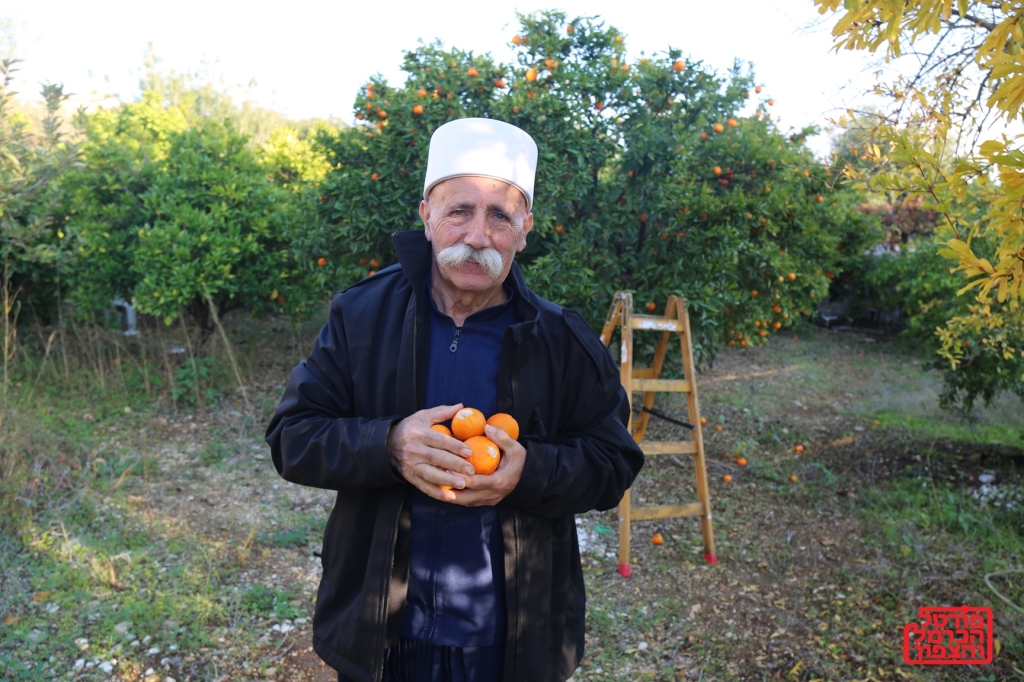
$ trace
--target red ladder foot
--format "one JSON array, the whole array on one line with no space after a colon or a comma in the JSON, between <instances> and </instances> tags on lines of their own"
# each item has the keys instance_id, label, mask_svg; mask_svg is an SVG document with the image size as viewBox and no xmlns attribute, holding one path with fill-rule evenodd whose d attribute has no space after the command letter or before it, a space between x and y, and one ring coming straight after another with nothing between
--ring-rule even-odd
<instances>
[{"instance_id":1,"label":"red ladder foot","mask_svg":"<svg viewBox=\"0 0 1024 682\"><path fill-rule=\"evenodd\" d=\"M702 556L708 563L709 565L713 566L717 566L717 554L710 554L706 553Z\"/></svg>"},{"instance_id":2,"label":"red ladder foot","mask_svg":"<svg viewBox=\"0 0 1024 682\"><path fill-rule=\"evenodd\" d=\"M618 564L618 573L624 577L630 577L631 573L631 565L627 563L622 563Z\"/></svg>"}]
</instances>

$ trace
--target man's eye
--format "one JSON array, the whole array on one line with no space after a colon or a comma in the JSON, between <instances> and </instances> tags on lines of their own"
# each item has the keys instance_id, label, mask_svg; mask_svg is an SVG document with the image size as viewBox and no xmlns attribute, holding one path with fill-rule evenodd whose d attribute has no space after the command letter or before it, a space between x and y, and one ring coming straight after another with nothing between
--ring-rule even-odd
<instances>
[{"instance_id":1,"label":"man's eye","mask_svg":"<svg viewBox=\"0 0 1024 682\"><path fill-rule=\"evenodd\" d=\"M508 220L508 218L505 214L497 213L499 214L495 214L495 218L499 220L504 221Z\"/></svg>"}]
</instances>

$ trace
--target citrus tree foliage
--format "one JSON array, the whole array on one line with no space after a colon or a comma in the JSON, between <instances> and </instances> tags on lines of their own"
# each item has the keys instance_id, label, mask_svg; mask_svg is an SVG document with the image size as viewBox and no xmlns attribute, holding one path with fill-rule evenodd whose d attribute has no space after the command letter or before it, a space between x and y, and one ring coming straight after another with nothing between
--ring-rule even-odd
<instances>
[{"instance_id":1,"label":"citrus tree foliage","mask_svg":"<svg viewBox=\"0 0 1024 682\"><path fill-rule=\"evenodd\" d=\"M244 306L256 314L283 310L288 298L304 299L301 278L293 277L295 260L290 248L290 237L308 219L299 202L292 201L289 190L273 183L246 139L227 123L209 122L203 126L171 134L165 160L140 198L148 221L136 227L138 242L130 269L135 281L134 302L140 312L156 315L170 324L186 309L203 330L212 330L206 291L222 313Z\"/></svg>"},{"instance_id":2,"label":"citrus tree foliage","mask_svg":"<svg viewBox=\"0 0 1024 682\"><path fill-rule=\"evenodd\" d=\"M628 63L622 34L593 20L549 12L520 16L516 65L497 64L489 57L427 45L404 55L405 84L397 87L373 77L354 102L358 126L318 138L333 167L320 189L324 232L310 239L310 259L322 256L327 262L325 280L337 287L392 263L391 232L421 228L416 211L421 195L430 133L444 122L467 116L493 117L517 125L535 137L540 153L534 211L536 224L520 260L532 285L543 295L584 312L595 325L601 322L614 291L632 289L639 301L662 306L670 293L687 295L702 351L710 354L719 343L743 346L760 342L806 313L827 293L830 279L870 236L863 219L851 209L856 199L805 149L802 132L786 138L768 117L770 101L761 96L755 117L739 118L735 113L762 90L737 68L723 78L674 50Z\"/></svg>"},{"instance_id":3,"label":"citrus tree foliage","mask_svg":"<svg viewBox=\"0 0 1024 682\"><path fill-rule=\"evenodd\" d=\"M206 296L207 290L221 313L245 306L258 315L272 311L293 313L312 304L307 270L299 266L291 248L296 232L313 219L311 186L324 174L324 161L296 131L284 127L270 134L266 145L259 149L228 120L190 122L188 112L169 104L161 94L147 90L139 101L79 117L83 136L82 167L69 174L64 189L65 225L76 246L76 258L71 267L69 296L83 315L107 307L116 295L133 302L140 312L156 315L170 325L184 312L207 333L213 325Z\"/></svg>"},{"instance_id":4,"label":"citrus tree foliage","mask_svg":"<svg viewBox=\"0 0 1024 682\"><path fill-rule=\"evenodd\" d=\"M986 384L984 378L956 379L957 371L1017 363L1024 348L1019 331L1024 327L1021 305L1024 280L1024 225L1021 221L1021 204L1024 197L1024 137L992 133L990 123L1017 123L1024 98L1023 3L968 0L909 0L895 3L882 0L814 0L822 14L835 13L836 48L882 51L888 60L914 50L920 68L876 90L890 98L891 105L877 131L878 142L866 151L877 162L886 161L877 172L850 174L870 178L872 188L910 198L924 197L925 207L941 214L938 231L945 246L938 253L951 260L963 278L959 293L974 292L978 302L965 313L954 316L937 332L941 342L940 352L950 363L949 381L964 388ZM1005 370L987 374L994 386L1024 392L1024 374L1008 378Z\"/></svg>"},{"instance_id":5,"label":"citrus tree foliage","mask_svg":"<svg viewBox=\"0 0 1024 682\"><path fill-rule=\"evenodd\" d=\"M10 88L18 60L4 59L0 63L0 274L5 306L3 312L10 319L17 318L17 300L29 305L42 315L53 314L51 291L59 285L58 269L70 259L65 233L58 221L59 189L61 176L75 163L77 145L66 143L61 134L60 106L66 98L60 86L47 85L42 88L46 109L40 136L30 134L27 119L16 114L13 105L14 92Z\"/></svg>"},{"instance_id":6,"label":"citrus tree foliage","mask_svg":"<svg viewBox=\"0 0 1024 682\"><path fill-rule=\"evenodd\" d=\"M188 124L180 109L166 107L153 92L145 92L140 101L128 103L115 109L101 109L89 115L79 115L78 122L82 135L82 164L66 176L63 200L67 230L73 237L76 259L70 272L68 296L83 314L108 307L116 295L130 301L137 280L132 268L139 239L139 229L151 219L142 197L162 169L171 145L171 135L188 130Z\"/></svg>"}]
</instances>

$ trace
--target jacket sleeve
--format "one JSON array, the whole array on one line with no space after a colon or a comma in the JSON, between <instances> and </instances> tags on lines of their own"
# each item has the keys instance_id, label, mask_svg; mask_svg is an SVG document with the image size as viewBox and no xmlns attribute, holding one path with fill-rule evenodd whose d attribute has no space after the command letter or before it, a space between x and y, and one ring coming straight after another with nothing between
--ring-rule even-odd
<instances>
[{"instance_id":1,"label":"jacket sleeve","mask_svg":"<svg viewBox=\"0 0 1024 682\"><path fill-rule=\"evenodd\" d=\"M308 359L293 369L285 392L266 433L275 467L285 480L307 486L337 490L366 490L405 483L391 467L386 448L386 440L391 425L400 420L400 416L373 419L355 416L352 384L339 295L334 300L327 324L323 327Z\"/></svg>"},{"instance_id":2,"label":"jacket sleeve","mask_svg":"<svg viewBox=\"0 0 1024 682\"><path fill-rule=\"evenodd\" d=\"M566 318L574 333L571 337L580 344L570 352L589 355L590 362L568 363L580 369L567 377L562 396L563 426L558 434L549 434L552 440L525 438L526 460L520 482L505 501L532 514L547 517L556 517L612 508L617 505L643 466L644 455L627 430L630 406L619 378L619 373L606 349L578 314L567 309Z\"/></svg>"}]
</instances>

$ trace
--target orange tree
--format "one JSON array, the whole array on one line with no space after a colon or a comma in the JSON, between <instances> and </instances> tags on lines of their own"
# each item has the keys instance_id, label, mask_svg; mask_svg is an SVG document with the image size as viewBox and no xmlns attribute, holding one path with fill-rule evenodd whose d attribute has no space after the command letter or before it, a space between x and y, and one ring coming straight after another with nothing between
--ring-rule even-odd
<instances>
[{"instance_id":1,"label":"orange tree","mask_svg":"<svg viewBox=\"0 0 1024 682\"><path fill-rule=\"evenodd\" d=\"M85 137L82 166L65 181L65 229L77 247L75 261L69 265L70 297L83 315L107 307L115 294L133 302L139 312L151 314L172 325L183 313L206 335L214 329L206 293L221 313L243 307L256 314L298 311L310 298L309 277L291 248L293 235L312 219L312 203L299 187L301 177L278 183L284 149L261 155L229 121L190 125L177 109L147 95L140 101L113 111L99 112L83 120Z\"/></svg>"},{"instance_id":2,"label":"orange tree","mask_svg":"<svg viewBox=\"0 0 1024 682\"><path fill-rule=\"evenodd\" d=\"M770 101L761 97L755 115L741 118L736 112L762 90L736 67L723 78L674 50L628 63L622 33L589 19L548 12L520 17L521 28L511 41L518 47L518 65L501 65L488 58L429 45L406 54L403 66L408 80L398 88L377 77L367 84L354 102L358 126L320 139L332 167L320 189L324 227L309 234L309 258L321 254L333 264L324 279L334 285L352 281L392 262L391 232L419 228L417 215L430 133L445 121L468 116L494 117L517 125L535 137L540 151L533 235L519 259L531 284L544 296L581 310L596 326L616 289L632 290L639 302L662 304L671 292L688 297L700 353L711 354L721 343L743 347L760 343L815 307L850 254L859 253L872 235L863 216L852 210L858 197L815 160L804 144L805 131L786 137L768 116Z\"/></svg>"}]
</instances>

